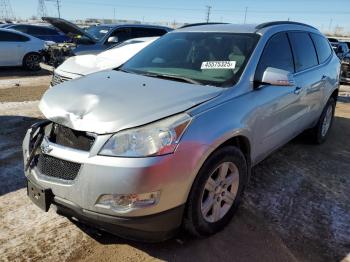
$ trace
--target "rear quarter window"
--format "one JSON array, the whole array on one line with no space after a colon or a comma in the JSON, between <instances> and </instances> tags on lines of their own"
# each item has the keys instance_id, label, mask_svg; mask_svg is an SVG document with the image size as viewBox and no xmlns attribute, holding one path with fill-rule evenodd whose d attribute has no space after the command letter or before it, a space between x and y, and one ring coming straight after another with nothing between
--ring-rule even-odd
<instances>
[{"instance_id":1,"label":"rear quarter window","mask_svg":"<svg viewBox=\"0 0 350 262\"><path fill-rule=\"evenodd\" d=\"M317 55L316 52L315 47L309 34L305 32L290 32L288 34L290 41L294 57L296 72L299 72L312 67L318 65Z\"/></svg>"},{"instance_id":2,"label":"rear quarter window","mask_svg":"<svg viewBox=\"0 0 350 262\"><path fill-rule=\"evenodd\" d=\"M312 33L311 36L316 48L317 53L319 61L319 63L323 63L331 56L332 52L332 51L331 47L329 43L323 36L315 34Z\"/></svg>"}]
</instances>

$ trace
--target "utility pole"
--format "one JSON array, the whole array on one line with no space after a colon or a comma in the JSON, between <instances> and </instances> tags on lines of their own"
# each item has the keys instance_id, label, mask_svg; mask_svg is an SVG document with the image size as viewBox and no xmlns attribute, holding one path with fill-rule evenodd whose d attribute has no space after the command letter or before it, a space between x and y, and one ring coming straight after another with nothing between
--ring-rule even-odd
<instances>
[{"instance_id":1,"label":"utility pole","mask_svg":"<svg viewBox=\"0 0 350 262\"><path fill-rule=\"evenodd\" d=\"M15 19L14 13L12 9L11 4L9 0L0 0L0 19L6 20L10 20Z\"/></svg>"},{"instance_id":2,"label":"utility pole","mask_svg":"<svg viewBox=\"0 0 350 262\"><path fill-rule=\"evenodd\" d=\"M51 2L55 2L56 4L58 16L60 19L61 15L61 12L60 11L61 5L60 0L46 0L44 1Z\"/></svg>"},{"instance_id":3,"label":"utility pole","mask_svg":"<svg viewBox=\"0 0 350 262\"><path fill-rule=\"evenodd\" d=\"M246 23L246 21L248 8L247 6L245 9L244 23L245 25Z\"/></svg>"},{"instance_id":4,"label":"utility pole","mask_svg":"<svg viewBox=\"0 0 350 262\"><path fill-rule=\"evenodd\" d=\"M210 15L212 6L206 6L207 10L206 15L206 23L209 23L210 19Z\"/></svg>"},{"instance_id":5,"label":"utility pole","mask_svg":"<svg viewBox=\"0 0 350 262\"><path fill-rule=\"evenodd\" d=\"M60 18L61 17L60 10L60 6L61 8L60 4L60 0L56 0L57 9L58 13L58 17Z\"/></svg>"},{"instance_id":6,"label":"utility pole","mask_svg":"<svg viewBox=\"0 0 350 262\"><path fill-rule=\"evenodd\" d=\"M328 30L330 34L331 30L333 20L331 17L329 24L329 27Z\"/></svg>"},{"instance_id":7,"label":"utility pole","mask_svg":"<svg viewBox=\"0 0 350 262\"><path fill-rule=\"evenodd\" d=\"M38 0L38 5L37 14L39 18L47 16L47 11L44 0Z\"/></svg>"},{"instance_id":8,"label":"utility pole","mask_svg":"<svg viewBox=\"0 0 350 262\"><path fill-rule=\"evenodd\" d=\"M113 12L113 18L114 22L113 20L114 23L116 19L116 10L114 7Z\"/></svg>"}]
</instances>

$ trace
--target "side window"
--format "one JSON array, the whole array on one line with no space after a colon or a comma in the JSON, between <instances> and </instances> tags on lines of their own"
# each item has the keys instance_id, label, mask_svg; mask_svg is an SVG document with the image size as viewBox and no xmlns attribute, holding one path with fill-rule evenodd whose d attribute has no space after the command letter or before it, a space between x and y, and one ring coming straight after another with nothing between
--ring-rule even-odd
<instances>
[{"instance_id":1,"label":"side window","mask_svg":"<svg viewBox=\"0 0 350 262\"><path fill-rule=\"evenodd\" d=\"M345 54L349 52L349 50L346 44L345 43L341 43L340 45L342 48L342 52Z\"/></svg>"},{"instance_id":2,"label":"side window","mask_svg":"<svg viewBox=\"0 0 350 262\"><path fill-rule=\"evenodd\" d=\"M120 43L129 39L132 38L131 33L131 29L129 28L118 28L120 29L116 29L110 36L110 37L113 36L118 37L118 42L120 42Z\"/></svg>"},{"instance_id":3,"label":"side window","mask_svg":"<svg viewBox=\"0 0 350 262\"><path fill-rule=\"evenodd\" d=\"M326 39L323 36L315 34L312 33L311 36L316 48L317 53L319 61L319 63L324 63L330 56L332 52L330 45Z\"/></svg>"},{"instance_id":4,"label":"side window","mask_svg":"<svg viewBox=\"0 0 350 262\"><path fill-rule=\"evenodd\" d=\"M271 38L267 43L265 47L262 55L258 64L256 72L255 79L259 80L262 79L263 74L267 67L271 67L288 71L294 74L294 68L293 57L288 39L286 33L278 33Z\"/></svg>"},{"instance_id":5,"label":"side window","mask_svg":"<svg viewBox=\"0 0 350 262\"><path fill-rule=\"evenodd\" d=\"M308 33L304 32L290 32L288 34L291 44L294 56L295 62L295 67L297 72L310 68L314 66L318 65L318 62L316 53L314 45Z\"/></svg>"},{"instance_id":6,"label":"side window","mask_svg":"<svg viewBox=\"0 0 350 262\"><path fill-rule=\"evenodd\" d=\"M10 32L0 32L0 41L3 42L21 42L30 41L28 40L30 39L25 36L18 34Z\"/></svg>"},{"instance_id":7,"label":"side window","mask_svg":"<svg viewBox=\"0 0 350 262\"><path fill-rule=\"evenodd\" d=\"M43 36L56 35L58 34L56 30L46 27L33 26L30 30L30 33L33 35L39 35Z\"/></svg>"},{"instance_id":8,"label":"side window","mask_svg":"<svg viewBox=\"0 0 350 262\"><path fill-rule=\"evenodd\" d=\"M17 26L13 26L10 28L24 33L27 33L28 29L27 26L23 25L15 25Z\"/></svg>"},{"instance_id":9,"label":"side window","mask_svg":"<svg viewBox=\"0 0 350 262\"><path fill-rule=\"evenodd\" d=\"M150 36L162 36L167 33L166 31L162 29L152 28L150 30L149 28Z\"/></svg>"},{"instance_id":10,"label":"side window","mask_svg":"<svg viewBox=\"0 0 350 262\"><path fill-rule=\"evenodd\" d=\"M54 30L56 29L48 28L43 29L45 30L47 36L48 35L59 35L58 31Z\"/></svg>"},{"instance_id":11,"label":"side window","mask_svg":"<svg viewBox=\"0 0 350 262\"><path fill-rule=\"evenodd\" d=\"M30 26L28 29L28 34L36 36L34 35L46 35L43 32L44 28L43 30L41 27L34 26Z\"/></svg>"},{"instance_id":12,"label":"side window","mask_svg":"<svg viewBox=\"0 0 350 262\"><path fill-rule=\"evenodd\" d=\"M144 37L161 36L165 34L166 32L166 31L162 29L152 28L140 28L134 27L136 28L132 28L132 36L133 38Z\"/></svg>"}]
</instances>

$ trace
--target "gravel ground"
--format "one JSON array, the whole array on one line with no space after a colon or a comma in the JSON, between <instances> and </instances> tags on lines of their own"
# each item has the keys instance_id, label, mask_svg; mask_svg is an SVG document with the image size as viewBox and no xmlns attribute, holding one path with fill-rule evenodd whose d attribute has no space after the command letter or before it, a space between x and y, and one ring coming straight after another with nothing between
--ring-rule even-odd
<instances>
[{"instance_id":1,"label":"gravel ground","mask_svg":"<svg viewBox=\"0 0 350 262\"><path fill-rule=\"evenodd\" d=\"M13 68L1 68L0 73L0 102L9 102L28 101L39 100L43 94L47 89L51 80L51 76L48 72L43 70L34 72L26 71L21 69Z\"/></svg>"},{"instance_id":2,"label":"gravel ground","mask_svg":"<svg viewBox=\"0 0 350 262\"><path fill-rule=\"evenodd\" d=\"M346 86L337 107L335 122L328 141L321 146L310 145L304 137L295 139L272 155L255 168L241 206L236 216L225 230L210 238L199 240L193 239L185 234L181 234L175 239L159 244L145 244L126 241L114 236L74 223L63 217L58 216L52 209L48 213L44 213L30 202L26 196L21 150L21 144L26 128L42 116L37 109L37 101L0 103L0 261L46 260L57 261L151 261L156 260L179 261L211 261L215 260L230 261L320 261L350 261L349 257L345 258L350 252L350 201L349 196L350 178L350 97Z\"/></svg>"}]
</instances>

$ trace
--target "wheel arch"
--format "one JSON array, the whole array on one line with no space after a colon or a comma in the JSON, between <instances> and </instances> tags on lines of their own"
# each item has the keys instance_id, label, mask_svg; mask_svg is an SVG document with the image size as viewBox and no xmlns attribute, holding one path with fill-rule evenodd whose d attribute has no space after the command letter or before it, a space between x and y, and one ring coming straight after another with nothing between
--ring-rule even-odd
<instances>
[{"instance_id":1,"label":"wheel arch","mask_svg":"<svg viewBox=\"0 0 350 262\"><path fill-rule=\"evenodd\" d=\"M240 149L244 155L247 161L248 166L250 167L251 163L251 145L249 140L248 137L247 137L243 135L237 135L228 139L219 145L211 154L217 150L223 147L228 146L234 146Z\"/></svg>"},{"instance_id":2,"label":"wheel arch","mask_svg":"<svg viewBox=\"0 0 350 262\"><path fill-rule=\"evenodd\" d=\"M331 99L332 97L335 101L336 103L337 101L339 92L339 88L338 88L334 90L333 91L330 96Z\"/></svg>"},{"instance_id":3,"label":"wheel arch","mask_svg":"<svg viewBox=\"0 0 350 262\"><path fill-rule=\"evenodd\" d=\"M213 145L209 147L207 151L203 156L198 166L194 172L195 174L191 183L191 187L190 185L189 190L187 193L187 198L192 188L193 184L197 177L200 170L206 161L218 150L224 147L229 146L234 146L241 150L246 159L247 164L248 180L249 181L251 173L252 160L251 157L251 140L250 140L248 135L243 132L243 130L235 132L232 136L227 137L225 136L217 141Z\"/></svg>"}]
</instances>

